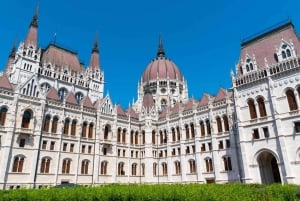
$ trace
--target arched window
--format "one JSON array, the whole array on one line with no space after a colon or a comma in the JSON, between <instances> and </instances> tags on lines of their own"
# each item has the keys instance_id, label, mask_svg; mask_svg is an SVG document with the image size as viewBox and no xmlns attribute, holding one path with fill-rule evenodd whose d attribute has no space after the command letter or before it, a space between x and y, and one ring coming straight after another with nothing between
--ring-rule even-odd
<instances>
[{"instance_id":1,"label":"arched window","mask_svg":"<svg viewBox=\"0 0 300 201\"><path fill-rule=\"evenodd\" d=\"M80 103L83 97L83 94L81 92L77 92L76 94L75 92L75 97L78 104Z\"/></svg>"},{"instance_id":2,"label":"arched window","mask_svg":"<svg viewBox=\"0 0 300 201\"><path fill-rule=\"evenodd\" d=\"M213 168L212 159L210 158L206 158L205 160L206 168L206 172L213 172Z\"/></svg>"},{"instance_id":3,"label":"arched window","mask_svg":"<svg viewBox=\"0 0 300 201\"><path fill-rule=\"evenodd\" d=\"M135 134L135 143L137 146L138 142L138 131L136 131Z\"/></svg>"},{"instance_id":4,"label":"arched window","mask_svg":"<svg viewBox=\"0 0 300 201\"><path fill-rule=\"evenodd\" d=\"M163 144L163 134L161 130L159 131L160 133L160 144Z\"/></svg>"},{"instance_id":5,"label":"arched window","mask_svg":"<svg viewBox=\"0 0 300 201\"><path fill-rule=\"evenodd\" d=\"M88 174L89 161L87 160L83 160L81 164L81 174Z\"/></svg>"},{"instance_id":6,"label":"arched window","mask_svg":"<svg viewBox=\"0 0 300 201\"><path fill-rule=\"evenodd\" d=\"M6 116L8 109L4 107L3 106L0 110L0 126L4 126L5 124Z\"/></svg>"},{"instance_id":7,"label":"arched window","mask_svg":"<svg viewBox=\"0 0 300 201\"><path fill-rule=\"evenodd\" d=\"M90 123L89 126L88 138L91 138L89 139L93 138L93 136L94 124L92 123Z\"/></svg>"},{"instance_id":8,"label":"arched window","mask_svg":"<svg viewBox=\"0 0 300 201\"><path fill-rule=\"evenodd\" d=\"M58 93L60 100L64 100L64 98L65 98L68 91L66 90L68 89L62 88L61 87L58 91Z\"/></svg>"},{"instance_id":9,"label":"arched window","mask_svg":"<svg viewBox=\"0 0 300 201\"><path fill-rule=\"evenodd\" d=\"M14 159L13 165L12 172L23 172L23 169L25 157L20 155L19 156L15 156Z\"/></svg>"},{"instance_id":10,"label":"arched window","mask_svg":"<svg viewBox=\"0 0 300 201\"><path fill-rule=\"evenodd\" d=\"M143 162L141 165L141 176L145 176L145 164Z\"/></svg>"},{"instance_id":11,"label":"arched window","mask_svg":"<svg viewBox=\"0 0 300 201\"><path fill-rule=\"evenodd\" d=\"M126 143L126 129L123 129L122 138L122 142L125 143Z\"/></svg>"},{"instance_id":12,"label":"arched window","mask_svg":"<svg viewBox=\"0 0 300 201\"><path fill-rule=\"evenodd\" d=\"M207 119L206 122L206 129L207 127L206 131L207 129L207 133L210 137L211 133L211 128L209 119Z\"/></svg>"},{"instance_id":13,"label":"arched window","mask_svg":"<svg viewBox=\"0 0 300 201\"><path fill-rule=\"evenodd\" d=\"M295 96L293 91L291 90L287 90L286 93L288 103L290 111L297 110L298 108Z\"/></svg>"},{"instance_id":14,"label":"arched window","mask_svg":"<svg viewBox=\"0 0 300 201\"><path fill-rule=\"evenodd\" d=\"M256 109L255 106L253 98L252 100L251 98L248 102L248 104L250 116L251 119L256 119L257 117Z\"/></svg>"},{"instance_id":15,"label":"arched window","mask_svg":"<svg viewBox=\"0 0 300 201\"><path fill-rule=\"evenodd\" d=\"M144 146L145 142L145 131L143 129L142 134L142 143Z\"/></svg>"},{"instance_id":16,"label":"arched window","mask_svg":"<svg viewBox=\"0 0 300 201\"><path fill-rule=\"evenodd\" d=\"M222 133L222 124L221 119L218 115L218 117L216 117L217 127L218 133Z\"/></svg>"},{"instance_id":17,"label":"arched window","mask_svg":"<svg viewBox=\"0 0 300 201\"><path fill-rule=\"evenodd\" d=\"M49 132L50 121L51 117L50 115L46 115L45 119L44 120L44 124L43 131L45 132Z\"/></svg>"},{"instance_id":18,"label":"arched window","mask_svg":"<svg viewBox=\"0 0 300 201\"><path fill-rule=\"evenodd\" d=\"M71 135L74 136L76 135L76 129L77 121L75 119L72 121L71 130Z\"/></svg>"},{"instance_id":19,"label":"arched window","mask_svg":"<svg viewBox=\"0 0 300 201\"><path fill-rule=\"evenodd\" d=\"M263 117L267 116L266 111L264 100L262 97L259 97L257 100L258 105L259 109L260 117Z\"/></svg>"},{"instance_id":20,"label":"arched window","mask_svg":"<svg viewBox=\"0 0 300 201\"><path fill-rule=\"evenodd\" d=\"M117 137L117 142L120 143L121 141L121 128L118 128Z\"/></svg>"},{"instance_id":21,"label":"arched window","mask_svg":"<svg viewBox=\"0 0 300 201\"><path fill-rule=\"evenodd\" d=\"M181 137L180 130L179 126L176 127L177 135L177 140L180 141Z\"/></svg>"},{"instance_id":22,"label":"arched window","mask_svg":"<svg viewBox=\"0 0 300 201\"><path fill-rule=\"evenodd\" d=\"M189 127L187 123L185 126L186 135L186 139L189 139Z\"/></svg>"},{"instance_id":23,"label":"arched window","mask_svg":"<svg viewBox=\"0 0 300 201\"><path fill-rule=\"evenodd\" d=\"M32 119L32 112L29 110L25 110L27 111L24 111L22 119L22 122L21 127L24 128L29 128L31 117Z\"/></svg>"},{"instance_id":24,"label":"arched window","mask_svg":"<svg viewBox=\"0 0 300 201\"><path fill-rule=\"evenodd\" d=\"M175 164L175 174L181 174L181 166L179 161L176 161Z\"/></svg>"},{"instance_id":25,"label":"arched window","mask_svg":"<svg viewBox=\"0 0 300 201\"><path fill-rule=\"evenodd\" d=\"M52 123L51 133L52 132L53 133L57 133L58 120L59 120L57 116L54 116Z\"/></svg>"},{"instance_id":26,"label":"arched window","mask_svg":"<svg viewBox=\"0 0 300 201\"><path fill-rule=\"evenodd\" d=\"M157 176L157 163L153 163L153 176Z\"/></svg>"},{"instance_id":27,"label":"arched window","mask_svg":"<svg viewBox=\"0 0 300 201\"><path fill-rule=\"evenodd\" d=\"M69 133L70 119L66 118L68 119L65 119L64 126L63 132L64 130L63 134L68 135Z\"/></svg>"},{"instance_id":28,"label":"arched window","mask_svg":"<svg viewBox=\"0 0 300 201\"><path fill-rule=\"evenodd\" d=\"M195 132L193 123L190 124L191 130L191 137L194 138L195 136Z\"/></svg>"},{"instance_id":29,"label":"arched window","mask_svg":"<svg viewBox=\"0 0 300 201\"><path fill-rule=\"evenodd\" d=\"M124 163L122 162L121 161L118 165L118 175L125 175L124 167Z\"/></svg>"},{"instance_id":30,"label":"arched window","mask_svg":"<svg viewBox=\"0 0 300 201\"><path fill-rule=\"evenodd\" d=\"M200 121L200 124L201 136L205 136L205 126L203 121Z\"/></svg>"},{"instance_id":31,"label":"arched window","mask_svg":"<svg viewBox=\"0 0 300 201\"><path fill-rule=\"evenodd\" d=\"M291 57L291 52L288 48L286 51L286 53L287 57Z\"/></svg>"},{"instance_id":32,"label":"arched window","mask_svg":"<svg viewBox=\"0 0 300 201\"><path fill-rule=\"evenodd\" d=\"M287 56L286 57L286 52L284 51L282 51L282 57L284 60Z\"/></svg>"},{"instance_id":33,"label":"arched window","mask_svg":"<svg viewBox=\"0 0 300 201\"><path fill-rule=\"evenodd\" d=\"M62 174L69 174L70 173L71 159L64 159L62 165Z\"/></svg>"},{"instance_id":34,"label":"arched window","mask_svg":"<svg viewBox=\"0 0 300 201\"><path fill-rule=\"evenodd\" d=\"M132 176L136 176L137 174L137 165L138 164L134 163L132 165L132 171L131 172Z\"/></svg>"},{"instance_id":35,"label":"arched window","mask_svg":"<svg viewBox=\"0 0 300 201\"><path fill-rule=\"evenodd\" d=\"M83 122L82 129L82 137L85 138L86 137L87 129L87 122Z\"/></svg>"},{"instance_id":36,"label":"arched window","mask_svg":"<svg viewBox=\"0 0 300 201\"><path fill-rule=\"evenodd\" d=\"M107 140L108 138L110 127L109 125L106 125L104 131L104 140Z\"/></svg>"},{"instance_id":37,"label":"arched window","mask_svg":"<svg viewBox=\"0 0 300 201\"><path fill-rule=\"evenodd\" d=\"M162 99L161 102L161 107L162 111L166 106L167 104L167 100L166 99Z\"/></svg>"},{"instance_id":38,"label":"arched window","mask_svg":"<svg viewBox=\"0 0 300 201\"><path fill-rule=\"evenodd\" d=\"M155 145L156 143L156 134L154 129L152 132L152 144Z\"/></svg>"},{"instance_id":39,"label":"arched window","mask_svg":"<svg viewBox=\"0 0 300 201\"><path fill-rule=\"evenodd\" d=\"M175 142L176 141L176 137L175 128L172 127L171 129L172 133L172 141Z\"/></svg>"},{"instance_id":40,"label":"arched window","mask_svg":"<svg viewBox=\"0 0 300 201\"><path fill-rule=\"evenodd\" d=\"M49 173L51 159L46 157L45 157L43 158L42 158L40 170L40 173Z\"/></svg>"},{"instance_id":41,"label":"arched window","mask_svg":"<svg viewBox=\"0 0 300 201\"><path fill-rule=\"evenodd\" d=\"M196 167L195 160L189 160L190 172L190 173L194 174L192 173L196 173Z\"/></svg>"},{"instance_id":42,"label":"arched window","mask_svg":"<svg viewBox=\"0 0 300 201\"><path fill-rule=\"evenodd\" d=\"M224 115L223 118L224 127L224 131L229 131L229 124L227 115Z\"/></svg>"},{"instance_id":43,"label":"arched window","mask_svg":"<svg viewBox=\"0 0 300 201\"><path fill-rule=\"evenodd\" d=\"M227 156L224 156L223 158L224 170L227 171L231 171L232 169L231 158Z\"/></svg>"},{"instance_id":44,"label":"arched window","mask_svg":"<svg viewBox=\"0 0 300 201\"><path fill-rule=\"evenodd\" d=\"M42 83L44 84L41 84L41 87L42 91L47 92L48 92L50 88L50 84L46 83Z\"/></svg>"},{"instance_id":45,"label":"arched window","mask_svg":"<svg viewBox=\"0 0 300 201\"><path fill-rule=\"evenodd\" d=\"M101 164L101 170L100 174L102 175L106 175L107 173L107 168L108 162L106 161L102 161Z\"/></svg>"},{"instance_id":46,"label":"arched window","mask_svg":"<svg viewBox=\"0 0 300 201\"><path fill-rule=\"evenodd\" d=\"M163 162L165 163L162 163L162 174L163 176L167 176L168 173L167 168L167 163Z\"/></svg>"},{"instance_id":47,"label":"arched window","mask_svg":"<svg viewBox=\"0 0 300 201\"><path fill-rule=\"evenodd\" d=\"M298 87L297 90L299 98L300 100L300 87Z\"/></svg>"}]
</instances>

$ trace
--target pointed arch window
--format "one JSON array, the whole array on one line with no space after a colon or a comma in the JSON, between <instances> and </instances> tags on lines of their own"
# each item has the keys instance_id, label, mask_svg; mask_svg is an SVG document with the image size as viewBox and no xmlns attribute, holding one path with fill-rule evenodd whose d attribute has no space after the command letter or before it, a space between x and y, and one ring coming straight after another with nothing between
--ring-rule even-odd
<instances>
[{"instance_id":1,"label":"pointed arch window","mask_svg":"<svg viewBox=\"0 0 300 201\"><path fill-rule=\"evenodd\" d=\"M46 116L44 120L44 124L43 131L45 132L49 132L49 129L51 116L49 114L47 115Z\"/></svg>"},{"instance_id":2,"label":"pointed arch window","mask_svg":"<svg viewBox=\"0 0 300 201\"><path fill-rule=\"evenodd\" d=\"M54 116L53 120L52 121L52 125L51 132L53 133L57 133L58 120L59 120L57 116Z\"/></svg>"},{"instance_id":3,"label":"pointed arch window","mask_svg":"<svg viewBox=\"0 0 300 201\"><path fill-rule=\"evenodd\" d=\"M126 143L126 129L123 129L122 136L122 142L125 143Z\"/></svg>"},{"instance_id":4,"label":"pointed arch window","mask_svg":"<svg viewBox=\"0 0 300 201\"><path fill-rule=\"evenodd\" d=\"M107 175L107 168L108 162L106 161L102 161L101 164L101 170L100 174L103 175Z\"/></svg>"},{"instance_id":5,"label":"pointed arch window","mask_svg":"<svg viewBox=\"0 0 300 201\"><path fill-rule=\"evenodd\" d=\"M187 123L185 126L186 135L186 139L189 139L190 135L189 134L189 125Z\"/></svg>"},{"instance_id":6,"label":"pointed arch window","mask_svg":"<svg viewBox=\"0 0 300 201\"><path fill-rule=\"evenodd\" d=\"M138 141L138 131L136 131L135 134L135 143L136 145L139 144Z\"/></svg>"},{"instance_id":7,"label":"pointed arch window","mask_svg":"<svg viewBox=\"0 0 300 201\"><path fill-rule=\"evenodd\" d=\"M157 163L153 163L153 176L157 176Z\"/></svg>"},{"instance_id":8,"label":"pointed arch window","mask_svg":"<svg viewBox=\"0 0 300 201\"><path fill-rule=\"evenodd\" d=\"M6 117L8 109L4 107L3 106L0 110L0 126L4 126L5 125Z\"/></svg>"},{"instance_id":9,"label":"pointed arch window","mask_svg":"<svg viewBox=\"0 0 300 201\"><path fill-rule=\"evenodd\" d=\"M67 89L63 88L61 88L58 90L58 94L61 101L63 101L66 96L67 92L68 92Z\"/></svg>"},{"instance_id":10,"label":"pointed arch window","mask_svg":"<svg viewBox=\"0 0 300 201\"><path fill-rule=\"evenodd\" d=\"M248 102L248 104L250 116L251 119L256 119L257 117L257 116L254 100L252 99L251 98Z\"/></svg>"},{"instance_id":11,"label":"pointed arch window","mask_svg":"<svg viewBox=\"0 0 300 201\"><path fill-rule=\"evenodd\" d=\"M181 166L179 161L176 161L175 164L175 174L178 174L176 175L181 174Z\"/></svg>"},{"instance_id":12,"label":"pointed arch window","mask_svg":"<svg viewBox=\"0 0 300 201\"><path fill-rule=\"evenodd\" d=\"M207 134L210 136L211 134L211 130L210 121L208 118L206 121Z\"/></svg>"},{"instance_id":13,"label":"pointed arch window","mask_svg":"<svg viewBox=\"0 0 300 201\"><path fill-rule=\"evenodd\" d=\"M117 137L117 142L120 143L121 141L121 128L118 128Z\"/></svg>"},{"instance_id":14,"label":"pointed arch window","mask_svg":"<svg viewBox=\"0 0 300 201\"><path fill-rule=\"evenodd\" d=\"M108 138L110 126L108 125L106 125L104 131L104 140L107 140Z\"/></svg>"},{"instance_id":15,"label":"pointed arch window","mask_svg":"<svg viewBox=\"0 0 300 201\"><path fill-rule=\"evenodd\" d=\"M64 130L63 134L68 135L69 133L70 119L66 118L68 119L65 119L64 126L63 132Z\"/></svg>"},{"instance_id":16,"label":"pointed arch window","mask_svg":"<svg viewBox=\"0 0 300 201\"><path fill-rule=\"evenodd\" d=\"M232 169L231 158L227 156L224 156L223 158L224 170L227 171L231 171Z\"/></svg>"},{"instance_id":17,"label":"pointed arch window","mask_svg":"<svg viewBox=\"0 0 300 201\"><path fill-rule=\"evenodd\" d=\"M70 172L71 163L71 159L64 159L62 165L62 174L69 174Z\"/></svg>"},{"instance_id":18,"label":"pointed arch window","mask_svg":"<svg viewBox=\"0 0 300 201\"><path fill-rule=\"evenodd\" d=\"M196 173L196 167L195 160L191 159L193 160L189 160L190 172L191 174Z\"/></svg>"},{"instance_id":19,"label":"pointed arch window","mask_svg":"<svg viewBox=\"0 0 300 201\"><path fill-rule=\"evenodd\" d=\"M154 130L152 132L152 144L155 145L156 143L156 134Z\"/></svg>"},{"instance_id":20,"label":"pointed arch window","mask_svg":"<svg viewBox=\"0 0 300 201\"><path fill-rule=\"evenodd\" d=\"M285 43L284 42L281 46L281 54L282 60L288 59L288 58L292 56L292 53L290 45L289 45Z\"/></svg>"},{"instance_id":21,"label":"pointed arch window","mask_svg":"<svg viewBox=\"0 0 300 201\"><path fill-rule=\"evenodd\" d=\"M175 142L176 141L176 137L175 128L172 127L171 129L172 135L172 141Z\"/></svg>"},{"instance_id":22,"label":"pointed arch window","mask_svg":"<svg viewBox=\"0 0 300 201\"><path fill-rule=\"evenodd\" d=\"M286 93L288 103L290 111L297 110L298 108L295 96L293 91L291 90L287 90Z\"/></svg>"},{"instance_id":23,"label":"pointed arch window","mask_svg":"<svg viewBox=\"0 0 300 201\"><path fill-rule=\"evenodd\" d=\"M88 138L92 139L93 137L94 128L94 124L92 123L90 123L89 126L88 134Z\"/></svg>"},{"instance_id":24,"label":"pointed arch window","mask_svg":"<svg viewBox=\"0 0 300 201\"><path fill-rule=\"evenodd\" d=\"M145 142L145 131L143 129L142 134L142 143L144 146Z\"/></svg>"},{"instance_id":25,"label":"pointed arch window","mask_svg":"<svg viewBox=\"0 0 300 201\"><path fill-rule=\"evenodd\" d=\"M205 136L205 126L203 121L200 121L200 124L201 136Z\"/></svg>"},{"instance_id":26,"label":"pointed arch window","mask_svg":"<svg viewBox=\"0 0 300 201\"><path fill-rule=\"evenodd\" d=\"M118 165L118 175L121 176L125 175L124 167L124 163L122 162L121 161Z\"/></svg>"},{"instance_id":27,"label":"pointed arch window","mask_svg":"<svg viewBox=\"0 0 300 201\"><path fill-rule=\"evenodd\" d=\"M213 166L212 159L210 158L206 158L205 160L206 168L206 172L213 172Z\"/></svg>"},{"instance_id":28,"label":"pointed arch window","mask_svg":"<svg viewBox=\"0 0 300 201\"><path fill-rule=\"evenodd\" d=\"M218 133L222 133L222 124L221 119L219 116L217 117L216 118L217 125Z\"/></svg>"},{"instance_id":29,"label":"pointed arch window","mask_svg":"<svg viewBox=\"0 0 300 201\"><path fill-rule=\"evenodd\" d=\"M137 165L138 164L134 163L132 165L132 171L131 172L132 176L136 176L137 174Z\"/></svg>"},{"instance_id":30,"label":"pointed arch window","mask_svg":"<svg viewBox=\"0 0 300 201\"><path fill-rule=\"evenodd\" d=\"M83 98L83 94L81 92L77 92L76 94L75 92L75 97L78 104L80 104L80 103Z\"/></svg>"},{"instance_id":31,"label":"pointed arch window","mask_svg":"<svg viewBox=\"0 0 300 201\"><path fill-rule=\"evenodd\" d=\"M89 161L87 160L83 160L81 164L81 174L86 174L84 175L88 174Z\"/></svg>"},{"instance_id":32,"label":"pointed arch window","mask_svg":"<svg viewBox=\"0 0 300 201\"><path fill-rule=\"evenodd\" d=\"M42 91L47 92L48 92L50 88L50 84L48 83L43 83L41 86Z\"/></svg>"},{"instance_id":33,"label":"pointed arch window","mask_svg":"<svg viewBox=\"0 0 300 201\"><path fill-rule=\"evenodd\" d=\"M32 119L32 112L29 110L25 110L27 111L24 111L22 119L22 122L21 127L24 128L29 128L31 117Z\"/></svg>"},{"instance_id":34,"label":"pointed arch window","mask_svg":"<svg viewBox=\"0 0 300 201\"><path fill-rule=\"evenodd\" d=\"M82 129L82 137L85 138L87 134L87 122L83 122Z\"/></svg>"},{"instance_id":35,"label":"pointed arch window","mask_svg":"<svg viewBox=\"0 0 300 201\"><path fill-rule=\"evenodd\" d=\"M195 137L195 133L194 124L192 123L190 124L191 130L191 137L194 138Z\"/></svg>"},{"instance_id":36,"label":"pointed arch window","mask_svg":"<svg viewBox=\"0 0 300 201\"><path fill-rule=\"evenodd\" d=\"M160 144L163 144L163 134L161 130L160 131Z\"/></svg>"},{"instance_id":37,"label":"pointed arch window","mask_svg":"<svg viewBox=\"0 0 300 201\"><path fill-rule=\"evenodd\" d=\"M176 127L177 135L177 141L180 141L181 137L180 130L179 126Z\"/></svg>"},{"instance_id":38,"label":"pointed arch window","mask_svg":"<svg viewBox=\"0 0 300 201\"><path fill-rule=\"evenodd\" d=\"M50 164L51 160L50 158L45 157L43 158L42 158L40 170L40 173L49 173L50 168Z\"/></svg>"},{"instance_id":39,"label":"pointed arch window","mask_svg":"<svg viewBox=\"0 0 300 201\"><path fill-rule=\"evenodd\" d=\"M227 115L224 115L223 118L224 127L224 131L229 131L229 124Z\"/></svg>"},{"instance_id":40,"label":"pointed arch window","mask_svg":"<svg viewBox=\"0 0 300 201\"><path fill-rule=\"evenodd\" d=\"M167 176L168 172L167 167L167 163L163 162L165 163L162 163L162 174L163 176Z\"/></svg>"},{"instance_id":41,"label":"pointed arch window","mask_svg":"<svg viewBox=\"0 0 300 201\"><path fill-rule=\"evenodd\" d=\"M253 62L251 58L247 58L245 62L245 67L247 72L250 72L254 70L254 66Z\"/></svg>"},{"instance_id":42,"label":"pointed arch window","mask_svg":"<svg viewBox=\"0 0 300 201\"><path fill-rule=\"evenodd\" d=\"M71 136L75 136L76 135L76 131L77 121L75 119L72 121L71 128Z\"/></svg>"},{"instance_id":43,"label":"pointed arch window","mask_svg":"<svg viewBox=\"0 0 300 201\"><path fill-rule=\"evenodd\" d=\"M25 157L20 155L19 156L15 156L14 159L13 165L12 172L23 172L23 168Z\"/></svg>"},{"instance_id":44,"label":"pointed arch window","mask_svg":"<svg viewBox=\"0 0 300 201\"><path fill-rule=\"evenodd\" d=\"M143 162L141 165L141 176L145 176L145 164Z\"/></svg>"},{"instance_id":45,"label":"pointed arch window","mask_svg":"<svg viewBox=\"0 0 300 201\"><path fill-rule=\"evenodd\" d=\"M259 109L260 117L264 117L267 116L265 105L264 100L262 97L259 97L257 100L258 105Z\"/></svg>"}]
</instances>

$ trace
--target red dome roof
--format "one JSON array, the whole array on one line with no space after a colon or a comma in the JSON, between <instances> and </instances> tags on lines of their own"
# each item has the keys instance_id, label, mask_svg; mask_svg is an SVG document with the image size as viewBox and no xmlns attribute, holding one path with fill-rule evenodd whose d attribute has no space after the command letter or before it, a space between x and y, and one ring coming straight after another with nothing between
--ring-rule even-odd
<instances>
[{"instance_id":1,"label":"red dome roof","mask_svg":"<svg viewBox=\"0 0 300 201\"><path fill-rule=\"evenodd\" d=\"M142 78L143 82L150 81L150 80L163 79L178 80L183 81L183 77L179 69L171 60L167 58L163 55L161 55L159 56L149 64L143 74Z\"/></svg>"}]
</instances>

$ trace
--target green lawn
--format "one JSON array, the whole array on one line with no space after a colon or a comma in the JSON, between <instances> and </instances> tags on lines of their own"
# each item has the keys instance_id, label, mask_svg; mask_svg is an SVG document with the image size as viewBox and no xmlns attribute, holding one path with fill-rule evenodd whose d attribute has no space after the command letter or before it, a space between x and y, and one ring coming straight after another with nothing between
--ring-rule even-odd
<instances>
[{"instance_id":1,"label":"green lawn","mask_svg":"<svg viewBox=\"0 0 300 201\"><path fill-rule=\"evenodd\" d=\"M181 184L171 185L116 185L118 184L99 187L84 187L62 188L38 189L25 189L0 191L1 200L10 200L35 201L39 200L42 201L46 200L50 201L66 200L71 201L75 200L90 201L97 201L95 200L107 201L187 201L251 201L257 200L262 201L289 201L300 200L300 186L292 185L282 185L278 184L268 185L257 185L229 184L220 185L216 184L204 185L206 184L189 184L179 185Z\"/></svg>"}]
</instances>

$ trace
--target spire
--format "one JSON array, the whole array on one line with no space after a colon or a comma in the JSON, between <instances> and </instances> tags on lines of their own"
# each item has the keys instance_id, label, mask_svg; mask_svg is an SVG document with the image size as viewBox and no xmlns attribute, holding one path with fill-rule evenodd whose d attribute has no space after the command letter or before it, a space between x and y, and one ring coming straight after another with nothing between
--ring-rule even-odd
<instances>
[{"instance_id":1,"label":"spire","mask_svg":"<svg viewBox=\"0 0 300 201\"><path fill-rule=\"evenodd\" d=\"M94 72L94 70L98 70L99 69L100 71L100 58L99 54L98 39L98 33L96 33L95 39L93 47L91 56L89 66L89 68L93 70Z\"/></svg>"},{"instance_id":2,"label":"spire","mask_svg":"<svg viewBox=\"0 0 300 201\"><path fill-rule=\"evenodd\" d=\"M39 4L37 1L37 3L34 15L33 14L32 20L29 27L33 27L38 28L38 14Z\"/></svg>"},{"instance_id":3,"label":"spire","mask_svg":"<svg viewBox=\"0 0 300 201\"><path fill-rule=\"evenodd\" d=\"M35 11L29 26L29 30L27 34L27 36L25 40L25 47L28 47L30 45L35 46L36 49L37 47L37 36L38 20L38 14L39 4L37 3Z\"/></svg>"},{"instance_id":4,"label":"spire","mask_svg":"<svg viewBox=\"0 0 300 201\"><path fill-rule=\"evenodd\" d=\"M157 54L157 57L164 57L165 55L164 49L163 46L161 34L160 34L159 38L159 42Z\"/></svg>"},{"instance_id":5,"label":"spire","mask_svg":"<svg viewBox=\"0 0 300 201\"><path fill-rule=\"evenodd\" d=\"M13 46L9 54L8 59L5 70L5 72L7 72L10 66L13 62L15 58L16 52L16 43L17 39L16 38L13 44Z\"/></svg>"}]
</instances>

